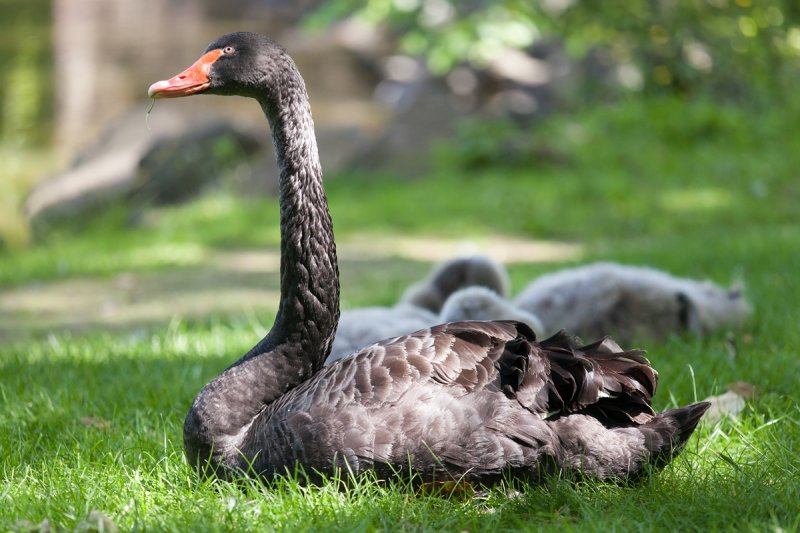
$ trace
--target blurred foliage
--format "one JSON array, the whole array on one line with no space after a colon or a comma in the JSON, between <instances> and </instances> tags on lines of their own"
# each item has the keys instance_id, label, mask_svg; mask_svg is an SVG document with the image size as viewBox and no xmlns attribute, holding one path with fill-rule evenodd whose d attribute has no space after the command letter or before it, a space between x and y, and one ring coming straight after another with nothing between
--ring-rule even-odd
<instances>
[{"instance_id":1,"label":"blurred foliage","mask_svg":"<svg viewBox=\"0 0 800 533\"><path fill-rule=\"evenodd\" d=\"M432 71L443 74L463 62L480 65L508 46L525 48L539 38L554 36L562 40L575 59L599 52L595 57L615 69L619 84L632 90L690 92L707 91L716 95L751 98L763 90L781 89L787 74L797 74L800 55L800 4L795 0L631 0L624 3L583 0L543 0L539 2L524 0L391 0L327 0L310 20L310 24L320 26L351 15L369 23L388 26L397 38L401 50L412 55L425 55Z\"/></svg>"},{"instance_id":2,"label":"blurred foliage","mask_svg":"<svg viewBox=\"0 0 800 533\"><path fill-rule=\"evenodd\" d=\"M42 144L49 142L52 122L53 103L51 25L51 2L47 0L3 0L0 4L0 140L5 144L20 145L28 143Z\"/></svg>"},{"instance_id":3,"label":"blurred foliage","mask_svg":"<svg viewBox=\"0 0 800 533\"><path fill-rule=\"evenodd\" d=\"M682 93L706 92L715 96L751 98L764 91L782 90L787 80L784 76L797 71L800 54L800 4L793 0L707 0L669 1L636 0L626 3L625 11L603 2L578 2L563 12L559 32L567 37L567 46L576 53L584 53L598 44L606 46L613 61L623 69L628 65L640 69L642 88L652 90L666 89ZM625 80L625 70L619 70L621 81L635 88L638 84L636 78Z\"/></svg>"},{"instance_id":4,"label":"blurred foliage","mask_svg":"<svg viewBox=\"0 0 800 533\"><path fill-rule=\"evenodd\" d=\"M711 143L718 145L720 164L741 157L757 163L768 150L783 150L798 133L791 118L799 111L800 102L791 102L781 109L756 113L745 107L722 103L703 97L688 99L681 95L653 95L647 98L627 98L612 106L594 106L576 113L557 113L546 118L523 135L515 123L503 119L469 118L458 124L452 138L435 146L434 156L440 166L465 171L481 171L493 168L512 168L532 170L567 170L581 165L580 158L588 169L603 159L608 171L630 168L629 161L638 160L635 172L648 172L640 163L657 161L666 147L683 155L697 148ZM726 150L740 150L737 156L725 155ZM667 157L680 158L667 152ZM649 158L641 154L656 156Z\"/></svg>"},{"instance_id":5,"label":"blurred foliage","mask_svg":"<svg viewBox=\"0 0 800 533\"><path fill-rule=\"evenodd\" d=\"M53 157L49 149L53 124L54 94L52 69L51 0L1 0L0 5L0 248L21 246L29 240L29 228L20 208L21 200L36 180L53 165Z\"/></svg>"}]
</instances>

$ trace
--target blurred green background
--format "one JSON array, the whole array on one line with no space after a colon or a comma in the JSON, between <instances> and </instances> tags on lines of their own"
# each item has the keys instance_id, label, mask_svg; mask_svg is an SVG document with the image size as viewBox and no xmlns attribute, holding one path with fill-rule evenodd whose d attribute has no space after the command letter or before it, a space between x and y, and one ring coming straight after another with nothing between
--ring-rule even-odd
<instances>
[{"instance_id":1,"label":"blurred green background","mask_svg":"<svg viewBox=\"0 0 800 533\"><path fill-rule=\"evenodd\" d=\"M179 66L217 33L240 27L280 35L293 32L289 42L313 41L321 34L338 31L355 43L363 35L379 35L380 49L369 58L372 62L391 57L421 58L433 76L457 82L466 69L478 74L449 86L458 95L479 98L510 80L500 75L485 82L487 67L513 47L536 58L536 46L545 43L567 54L563 65L574 79L558 87L547 112L573 113L620 101L672 98L676 102L707 102L706 115L731 106L742 110L748 122L767 120L770 113L795 109L800 51L800 6L790 0L656 0L633 0L624 4L563 0L528 2L509 0L475 0L463 3L444 0L401 0L382 2L341 0L306 2L296 5L275 0L239 0L223 7L207 2L148 0L131 9L124 2L5 0L0 7L2 29L0 63L0 139L3 164L1 185L0 241L5 248L28 244L32 236L19 208L34 183L68 164L79 150L94 143L109 121L138 102L148 82ZM447 136L451 158L466 165L507 163L509 148L518 164L536 163L537 149L529 146L541 114L513 124L514 105L487 113L484 103L463 103L480 121L457 126L460 137ZM382 74L367 69L353 74L363 85L376 87ZM667 127L668 111L640 126L650 130ZM708 127L726 127L716 117ZM322 87L312 86L312 93L325 93ZM342 21L359 21L343 28ZM180 25L170 24L179 15Z\"/></svg>"}]
</instances>

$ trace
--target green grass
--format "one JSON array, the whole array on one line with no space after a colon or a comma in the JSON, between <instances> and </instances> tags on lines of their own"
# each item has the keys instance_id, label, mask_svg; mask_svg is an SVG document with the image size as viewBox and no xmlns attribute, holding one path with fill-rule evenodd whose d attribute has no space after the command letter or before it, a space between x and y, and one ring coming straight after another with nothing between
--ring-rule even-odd
<instances>
[{"instance_id":1,"label":"green grass","mask_svg":"<svg viewBox=\"0 0 800 533\"><path fill-rule=\"evenodd\" d=\"M800 530L800 392L799 321L800 222L798 214L800 125L786 109L765 113L670 101L628 103L552 120L527 142L560 150L566 157L559 165L542 164L521 155L510 164L465 169L464 146L443 151L433 177L406 182L367 176L330 176L327 187L339 239L357 234L439 236L511 234L524 237L566 240L586 246L586 260L607 259L652 265L682 275L744 281L756 312L741 331L730 332L738 348L733 356L724 331L702 339L679 337L663 342L642 342L660 374L658 409L705 398L739 379L755 384L761 392L739 419L702 426L674 465L634 487L558 480L512 494L502 486L473 499L416 494L402 484L379 485L366 478L344 492L332 484L306 488L289 479L271 486L202 482L188 468L182 456L181 424L188 405L200 387L262 336L271 316L219 316L126 331L72 334L60 330L7 342L0 350L0 530L13 529L20 519L73 530L93 509L103 512L124 530L349 531L401 530L492 531L559 529L587 531L632 530ZM215 250L277 245L277 207L273 201L246 201L216 194L194 203L145 213L136 227L127 227L121 210L54 232L46 242L27 250L0 254L0 287L8 288L74 277L192 268ZM387 303L428 266L409 262L407 268L345 272L344 296L353 304ZM510 269L515 291L554 265L514 264Z\"/></svg>"}]
</instances>

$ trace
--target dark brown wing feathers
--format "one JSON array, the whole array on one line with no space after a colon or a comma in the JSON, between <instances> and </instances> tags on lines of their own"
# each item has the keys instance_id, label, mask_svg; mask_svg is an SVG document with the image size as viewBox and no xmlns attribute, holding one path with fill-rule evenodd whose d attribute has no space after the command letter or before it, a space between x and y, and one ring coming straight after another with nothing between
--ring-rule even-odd
<instances>
[{"instance_id":1,"label":"dark brown wing feathers","mask_svg":"<svg viewBox=\"0 0 800 533\"><path fill-rule=\"evenodd\" d=\"M569 462L590 449L601 462L596 474L606 476L605 466L617 468L622 472L639 464L638 437L626 434L596 437L601 428L646 427L648 442L670 445L680 428L671 419L657 423L650 405L658 377L639 351L617 351L614 342L604 340L584 346L563 332L538 343L531 329L517 322L451 322L378 343L324 368L314 380L302 384L279 401L280 417L307 410L313 420L287 420L288 431L305 443L303 462L324 456L329 449L345 452L362 467L408 460L397 450L416 453L414 467L429 474L441 466L438 462L426 464L432 453L457 472L469 472L479 477L505 465L535 464L545 453L567 468L581 468ZM624 443L623 453L616 449Z\"/></svg>"},{"instance_id":2,"label":"dark brown wing feathers","mask_svg":"<svg viewBox=\"0 0 800 533\"><path fill-rule=\"evenodd\" d=\"M587 409L611 423L621 422L623 418L636 423L645 423L655 414L650 405L657 383L657 374L639 350L623 351L611 339L605 339L583 346L566 334L561 332L539 343L533 343L528 335L522 335L505 344L504 351L495 364L498 371L501 389L509 397L515 398L528 410L549 416L558 416Z\"/></svg>"},{"instance_id":3,"label":"dark brown wing feathers","mask_svg":"<svg viewBox=\"0 0 800 533\"><path fill-rule=\"evenodd\" d=\"M563 332L537 343L534 332L525 324L513 321L467 321L444 324L403 337L388 340L375 346L388 350L381 363L373 362L368 380L357 373L361 391L368 382L372 392L383 398L380 389L397 385L396 379L409 364L438 383L463 388L465 393L486 388L502 391L507 397L515 399L525 408L544 417L554 417L577 412L586 412L611 425L633 422L639 424L649 421L654 414L650 404L657 385L657 374L639 350L624 351L608 337L583 346L576 339ZM390 354L398 349L396 361Z\"/></svg>"}]
</instances>

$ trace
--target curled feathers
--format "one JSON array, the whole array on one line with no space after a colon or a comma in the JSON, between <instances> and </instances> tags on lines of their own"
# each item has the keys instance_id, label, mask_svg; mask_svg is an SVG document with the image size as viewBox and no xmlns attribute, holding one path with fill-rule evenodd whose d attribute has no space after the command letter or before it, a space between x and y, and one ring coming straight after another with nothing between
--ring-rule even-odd
<instances>
[{"instance_id":1,"label":"curled feathers","mask_svg":"<svg viewBox=\"0 0 800 533\"><path fill-rule=\"evenodd\" d=\"M577 412L589 412L608 425L616 425L626 420L639 424L647 422L654 414L650 404L657 385L657 374L639 350L623 351L611 340L606 338L581 347L574 338L560 332L538 344L527 344L519 340L508 343L497 365L502 390L506 396L516 398L523 407L538 414L551 418Z\"/></svg>"},{"instance_id":2,"label":"curled feathers","mask_svg":"<svg viewBox=\"0 0 800 533\"><path fill-rule=\"evenodd\" d=\"M344 366L371 367L377 363L385 371L379 376L374 372L375 368L360 368L355 371L358 376L368 371L370 379L357 380L364 397L390 398L423 379L460 390L459 395L484 390L502 391L505 396L541 418L553 419L572 413L592 414L608 426L646 423L655 415L650 404L657 385L657 374L639 350L623 350L611 339L605 338L587 345L580 345L576 339L562 332L540 342L535 341L535 335L527 324L511 321L469 321L444 324L378 343L343 361Z\"/></svg>"}]
</instances>

